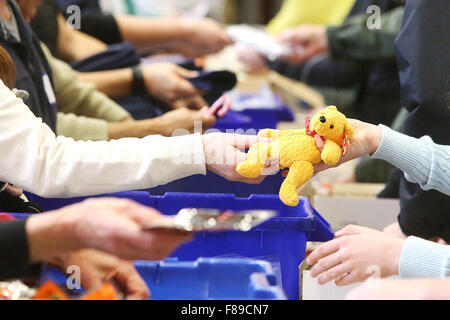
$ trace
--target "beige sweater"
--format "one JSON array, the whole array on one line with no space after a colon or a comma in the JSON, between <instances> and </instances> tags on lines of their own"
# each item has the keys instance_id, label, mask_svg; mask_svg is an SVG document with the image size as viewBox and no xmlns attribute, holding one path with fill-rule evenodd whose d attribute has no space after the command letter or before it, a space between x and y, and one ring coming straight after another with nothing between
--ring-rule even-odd
<instances>
[{"instance_id":1,"label":"beige sweater","mask_svg":"<svg viewBox=\"0 0 450 320\"><path fill-rule=\"evenodd\" d=\"M71 68L68 64L54 57L43 43L42 48L46 55L53 72L56 99L58 105L57 134L73 138L76 140L90 140L95 141L104 140L108 140L107 122L118 122L131 115L128 112L105 95L97 90L94 85L84 83L78 80L77 72Z\"/></svg>"}]
</instances>

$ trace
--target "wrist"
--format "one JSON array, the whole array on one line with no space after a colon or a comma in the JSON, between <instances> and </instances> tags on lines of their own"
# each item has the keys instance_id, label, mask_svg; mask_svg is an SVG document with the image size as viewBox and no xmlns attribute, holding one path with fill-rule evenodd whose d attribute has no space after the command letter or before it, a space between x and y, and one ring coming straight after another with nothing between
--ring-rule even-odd
<instances>
[{"instance_id":1,"label":"wrist","mask_svg":"<svg viewBox=\"0 0 450 320\"><path fill-rule=\"evenodd\" d=\"M180 32L181 37L179 37L185 41L189 41L191 40L195 33L195 29L193 26L193 20L188 18L184 18L182 19L178 19L178 24Z\"/></svg>"},{"instance_id":2,"label":"wrist","mask_svg":"<svg viewBox=\"0 0 450 320\"><path fill-rule=\"evenodd\" d=\"M135 95L146 95L148 91L145 80L143 70L141 65L137 65L133 67L132 68L133 75L132 80L132 93Z\"/></svg>"},{"instance_id":3,"label":"wrist","mask_svg":"<svg viewBox=\"0 0 450 320\"><path fill-rule=\"evenodd\" d=\"M40 262L62 254L72 250L76 250L82 247L81 242L77 240L74 231L74 222L69 215L50 213L39 215L28 218L26 225L26 230L28 242L30 259L32 263Z\"/></svg>"},{"instance_id":4,"label":"wrist","mask_svg":"<svg viewBox=\"0 0 450 320\"><path fill-rule=\"evenodd\" d=\"M152 135L170 136L167 134L168 130L168 124L164 115L156 118L136 121L135 127L136 129L136 137L143 138Z\"/></svg>"},{"instance_id":5,"label":"wrist","mask_svg":"<svg viewBox=\"0 0 450 320\"><path fill-rule=\"evenodd\" d=\"M373 124L368 124L368 130L365 131L365 140L368 146L370 155L374 154L378 149L380 145L382 137L382 130L379 126L371 125Z\"/></svg>"},{"instance_id":6,"label":"wrist","mask_svg":"<svg viewBox=\"0 0 450 320\"><path fill-rule=\"evenodd\" d=\"M393 239L394 242L389 246L388 251L390 254L391 259L386 259L390 264L390 268L388 268L388 275L386 276L394 276L399 275L399 267L402 250L405 242L405 239Z\"/></svg>"}]
</instances>

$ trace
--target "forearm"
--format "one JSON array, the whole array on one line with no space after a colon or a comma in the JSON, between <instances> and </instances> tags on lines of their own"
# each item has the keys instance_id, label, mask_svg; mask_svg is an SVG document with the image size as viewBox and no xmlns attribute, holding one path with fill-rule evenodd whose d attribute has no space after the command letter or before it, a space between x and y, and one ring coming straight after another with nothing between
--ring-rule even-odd
<instances>
[{"instance_id":1,"label":"forearm","mask_svg":"<svg viewBox=\"0 0 450 320\"><path fill-rule=\"evenodd\" d=\"M175 18L146 18L127 15L115 17L122 36L124 40L132 43L140 50L145 50L156 49L173 45L189 36L189 28L181 19Z\"/></svg>"},{"instance_id":2,"label":"forearm","mask_svg":"<svg viewBox=\"0 0 450 320\"><path fill-rule=\"evenodd\" d=\"M58 17L58 37L59 41L57 43L58 56L66 62L71 62L84 59L101 52L107 49L107 45L100 41L73 28L70 28L65 21L64 17L60 14Z\"/></svg>"},{"instance_id":3,"label":"forearm","mask_svg":"<svg viewBox=\"0 0 450 320\"><path fill-rule=\"evenodd\" d=\"M83 245L72 237L73 232L72 227L74 222L70 220L70 215L59 214L55 213L48 213L31 217L26 221L26 233L28 241L29 255L29 259L31 263L43 262L69 252L82 249Z\"/></svg>"},{"instance_id":4,"label":"forearm","mask_svg":"<svg viewBox=\"0 0 450 320\"><path fill-rule=\"evenodd\" d=\"M108 140L114 140L126 137L130 137L143 138L147 136L153 135L157 135L170 136L172 132L168 132L167 127L163 118L158 116L157 118L135 121L129 121L129 120L117 123L107 123L108 133Z\"/></svg>"},{"instance_id":5,"label":"forearm","mask_svg":"<svg viewBox=\"0 0 450 320\"><path fill-rule=\"evenodd\" d=\"M112 122L124 120L126 118L130 117L129 113L109 98L104 94L98 91L94 85L82 82L77 79L78 74L66 63L53 57L47 48L44 45L43 48L53 72L56 98L58 102L58 112L71 113L81 116L85 116L90 118L94 118Z\"/></svg>"},{"instance_id":6,"label":"forearm","mask_svg":"<svg viewBox=\"0 0 450 320\"><path fill-rule=\"evenodd\" d=\"M112 98L117 98L129 95L132 93L133 72L131 68L126 68L122 69L94 72L83 72L78 74L78 79L83 82L90 83L94 84L99 91L103 93Z\"/></svg>"},{"instance_id":7,"label":"forearm","mask_svg":"<svg viewBox=\"0 0 450 320\"><path fill-rule=\"evenodd\" d=\"M1 83L0 88L0 122L4 125L0 126L0 149L9 151L1 163L1 171L0 181L7 181L44 197L71 197L149 188L191 175L206 173L202 139L200 135L166 138L159 136L152 136L141 139L131 138L108 142L78 142L61 136L56 137L52 131L30 112L28 107ZM180 158L188 160L179 162Z\"/></svg>"},{"instance_id":8,"label":"forearm","mask_svg":"<svg viewBox=\"0 0 450 320\"><path fill-rule=\"evenodd\" d=\"M383 134L380 145L377 151L373 154L373 158L385 160L405 172L407 179L412 182L420 184L424 190L435 189L450 196L450 186L448 182L450 179L450 147L437 145L432 142L431 138L425 137L418 139L401 134L381 125Z\"/></svg>"}]
</instances>

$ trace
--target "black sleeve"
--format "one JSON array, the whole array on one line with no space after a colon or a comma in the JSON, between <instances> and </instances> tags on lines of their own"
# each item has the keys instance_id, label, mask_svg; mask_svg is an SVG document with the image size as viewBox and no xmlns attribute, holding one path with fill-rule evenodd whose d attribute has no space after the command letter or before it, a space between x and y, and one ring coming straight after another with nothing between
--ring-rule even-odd
<instances>
[{"instance_id":1,"label":"black sleeve","mask_svg":"<svg viewBox=\"0 0 450 320\"><path fill-rule=\"evenodd\" d=\"M123 41L122 36L120 32L119 27L114 16L110 15L106 15L100 12L96 11L82 13L81 24L81 31L94 37L98 39L107 44L113 44L118 43Z\"/></svg>"},{"instance_id":2,"label":"black sleeve","mask_svg":"<svg viewBox=\"0 0 450 320\"><path fill-rule=\"evenodd\" d=\"M33 30L38 37L49 49L53 55L57 56L58 37L59 29L58 24L57 17L59 13L59 9L58 5L55 0L44 0L39 7L35 16L31 21L30 24Z\"/></svg>"},{"instance_id":3,"label":"black sleeve","mask_svg":"<svg viewBox=\"0 0 450 320\"><path fill-rule=\"evenodd\" d=\"M41 264L30 264L29 257L29 251L27 237L25 227L26 219L22 219L22 220L0 223L0 280L23 279L38 279L41 269Z\"/></svg>"},{"instance_id":4,"label":"black sleeve","mask_svg":"<svg viewBox=\"0 0 450 320\"><path fill-rule=\"evenodd\" d=\"M337 60L324 56L322 57L314 58L303 64L291 64L280 61L270 62L269 64L270 68L289 78L303 82L313 86L325 86L341 88L348 88L363 81L366 75L366 67L362 64L357 62L344 60Z\"/></svg>"}]
</instances>

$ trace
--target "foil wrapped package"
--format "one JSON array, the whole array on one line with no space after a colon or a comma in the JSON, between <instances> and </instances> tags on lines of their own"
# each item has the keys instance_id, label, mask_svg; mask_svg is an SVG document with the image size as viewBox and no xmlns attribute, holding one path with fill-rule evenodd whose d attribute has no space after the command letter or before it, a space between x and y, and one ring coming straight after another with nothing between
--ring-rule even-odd
<instances>
[{"instance_id":1,"label":"foil wrapped package","mask_svg":"<svg viewBox=\"0 0 450 320\"><path fill-rule=\"evenodd\" d=\"M239 212L212 210L206 209L185 208L181 210L179 213L173 216L166 216L160 222L145 226L144 230L167 229L191 232L195 232L208 231L212 232L227 231L241 231L245 232L273 217L276 215L276 211L262 210L255 210Z\"/></svg>"}]
</instances>

